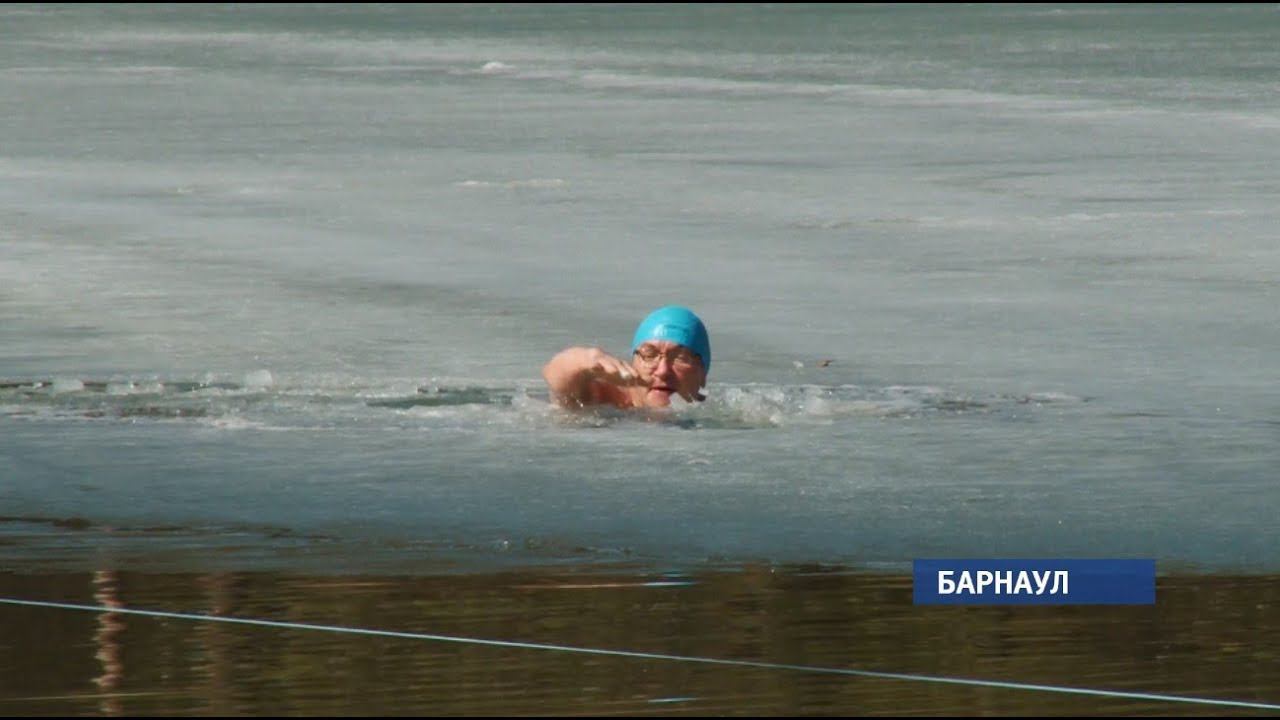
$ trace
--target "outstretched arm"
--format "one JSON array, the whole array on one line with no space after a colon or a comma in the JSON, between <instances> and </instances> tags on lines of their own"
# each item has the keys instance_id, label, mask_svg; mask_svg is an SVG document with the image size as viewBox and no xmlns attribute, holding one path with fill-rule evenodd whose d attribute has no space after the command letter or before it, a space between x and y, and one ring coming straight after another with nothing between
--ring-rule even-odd
<instances>
[{"instance_id":1,"label":"outstretched arm","mask_svg":"<svg viewBox=\"0 0 1280 720\"><path fill-rule=\"evenodd\" d=\"M599 348L571 347L562 351L552 358L543 369L543 376L550 388L553 400L565 407L578 407L607 401L596 393L592 385L598 383L616 386L627 386L635 384L638 380L636 373L628 364L606 353Z\"/></svg>"}]
</instances>

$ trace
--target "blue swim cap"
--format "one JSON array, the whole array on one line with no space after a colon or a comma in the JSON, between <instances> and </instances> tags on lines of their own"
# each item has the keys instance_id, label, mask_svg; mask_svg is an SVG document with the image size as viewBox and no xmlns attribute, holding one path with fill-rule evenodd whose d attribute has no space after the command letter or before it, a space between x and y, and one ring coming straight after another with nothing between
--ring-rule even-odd
<instances>
[{"instance_id":1,"label":"blue swim cap","mask_svg":"<svg viewBox=\"0 0 1280 720\"><path fill-rule=\"evenodd\" d=\"M688 348L698 355L702 361L704 370L709 372L711 361L710 343L707 331L702 321L689 308L673 305L660 308L652 312L640 323L633 338L632 349L633 354L643 342L652 340L673 342Z\"/></svg>"}]
</instances>

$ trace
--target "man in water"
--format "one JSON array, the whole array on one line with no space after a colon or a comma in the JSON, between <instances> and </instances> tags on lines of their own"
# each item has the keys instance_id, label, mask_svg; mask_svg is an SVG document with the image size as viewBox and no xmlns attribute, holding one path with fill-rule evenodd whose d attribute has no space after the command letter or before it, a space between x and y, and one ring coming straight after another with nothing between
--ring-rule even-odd
<instances>
[{"instance_id":1,"label":"man in water","mask_svg":"<svg viewBox=\"0 0 1280 720\"><path fill-rule=\"evenodd\" d=\"M612 356L598 348L570 347L557 354L543 369L543 375L549 385L553 400L564 407L582 407L596 405L610 405L621 408L669 407L672 394L689 402L706 400L699 390L705 386L711 358L708 334L702 321L689 309L679 306L667 306L654 311L639 324L633 339L630 363Z\"/></svg>"}]
</instances>

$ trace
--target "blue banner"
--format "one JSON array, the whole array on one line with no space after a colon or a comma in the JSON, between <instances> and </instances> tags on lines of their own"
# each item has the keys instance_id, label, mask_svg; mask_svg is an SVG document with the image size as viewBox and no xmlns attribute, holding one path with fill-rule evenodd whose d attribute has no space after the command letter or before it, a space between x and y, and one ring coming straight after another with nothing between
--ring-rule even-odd
<instances>
[{"instance_id":1,"label":"blue banner","mask_svg":"<svg viewBox=\"0 0 1280 720\"><path fill-rule=\"evenodd\" d=\"M921 605L1138 605L1155 604L1155 560L1026 559L919 559L913 562L914 604Z\"/></svg>"}]
</instances>

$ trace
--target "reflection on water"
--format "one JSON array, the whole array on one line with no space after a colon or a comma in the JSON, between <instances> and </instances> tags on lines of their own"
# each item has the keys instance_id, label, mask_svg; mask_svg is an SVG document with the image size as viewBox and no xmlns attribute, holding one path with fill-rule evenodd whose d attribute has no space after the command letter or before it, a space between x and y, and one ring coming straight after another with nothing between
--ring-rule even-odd
<instances>
[{"instance_id":1,"label":"reflection on water","mask_svg":"<svg viewBox=\"0 0 1280 720\"><path fill-rule=\"evenodd\" d=\"M424 577L301 576L269 573L199 575L130 573L0 574L0 596L595 648L1264 702L1280 701L1280 577L1162 577L1155 607L913 607L909 577L801 568L752 567L678 578L549 570ZM0 606L0 709L6 714L554 714L1201 714L1214 708L1145 700L1104 698L569 653L27 607Z\"/></svg>"},{"instance_id":2,"label":"reflection on water","mask_svg":"<svg viewBox=\"0 0 1280 720\"><path fill-rule=\"evenodd\" d=\"M124 614L110 612L104 612L97 615L97 630L93 637L97 651L94 656L101 664L101 673L92 679L101 694L98 712L104 715L123 715L123 708L119 698L116 694L124 675L124 668L119 637L125 628ZM93 572L94 601L97 605L109 608L125 607L118 597L118 581L116 572L107 570Z\"/></svg>"}]
</instances>

